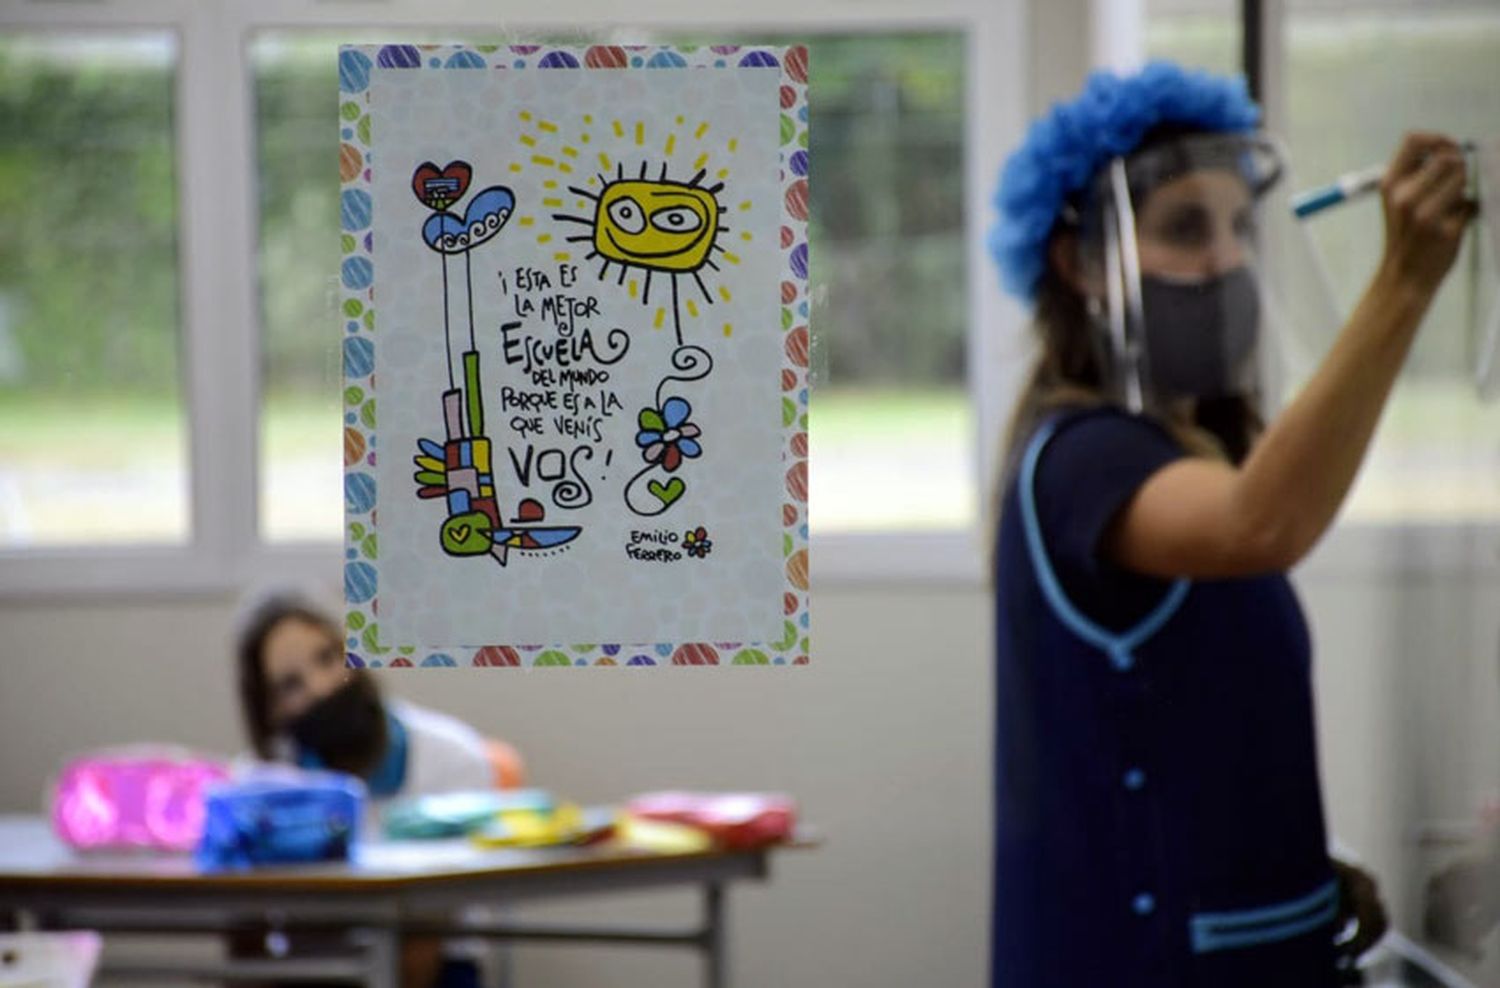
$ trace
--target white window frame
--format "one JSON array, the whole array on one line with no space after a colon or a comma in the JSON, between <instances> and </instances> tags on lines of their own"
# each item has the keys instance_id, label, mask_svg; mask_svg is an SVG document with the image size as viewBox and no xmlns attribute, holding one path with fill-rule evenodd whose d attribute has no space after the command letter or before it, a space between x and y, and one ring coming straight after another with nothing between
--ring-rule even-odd
<instances>
[{"instance_id":1,"label":"white window frame","mask_svg":"<svg viewBox=\"0 0 1500 988\"><path fill-rule=\"evenodd\" d=\"M188 425L189 542L182 546L30 548L0 551L0 598L66 594L226 594L264 578L333 579L342 549L333 542L281 545L261 540L257 515L261 363L256 260L258 229L250 42L259 31L359 26L349 37L400 31L415 39L513 37L618 21L617 6L609 0L575 0L565 19L490 0L436 0L427 3L360 0L106 0L85 4L30 0L0 8L0 31L105 32L166 29L176 36L179 56L175 87L183 416ZM994 370L1003 366L994 341L1016 334L1023 314L1002 300L985 255L980 204L987 203L995 165L1023 126L1026 87L1021 46L1026 0L929 0L918 7L902 0L865 0L855 8L812 5L800 0L764 0L752 5L654 0L629 21L631 27L694 32L955 30L967 39L965 190L971 325L989 330L969 332L969 392L975 396L975 459L986 476L1009 389ZM983 571L980 533L960 530L934 533L815 533L813 550L818 585L863 580L978 583Z\"/></svg>"},{"instance_id":2,"label":"white window frame","mask_svg":"<svg viewBox=\"0 0 1500 988\"><path fill-rule=\"evenodd\" d=\"M0 599L56 595L227 594L266 578L335 580L342 548L336 543L270 544L260 540L257 508L261 362L256 260L258 229L250 43L258 32L282 29L330 29L358 22L350 41L367 32L405 32L413 38L506 37L618 22L612 0L574 0L564 21L485 0L341 0L101 0L92 4L27 0L0 8L0 30L78 33L165 29L177 38L174 133L178 186L180 326L191 534L186 546L40 548L0 551ZM980 485L980 517L971 528L938 532L813 533L814 575L819 588L868 583L979 586L987 579L989 486L1004 422L1024 368L1026 312L1000 293L984 244L995 171L1037 107L1038 78L1080 77L1090 64L1122 59L1090 29L1142 0L1054 0L1044 16L1037 0L865 0L856 9L784 0L710 7L686 0L653 0L629 26L696 32L956 30L966 38L965 199L970 322L967 377L974 422L972 455ZM1383 570L1500 572L1497 523L1340 525L1308 566L1310 573L1336 575ZM1285 18L1279 0L1264 0L1268 39L1279 38Z\"/></svg>"}]
</instances>

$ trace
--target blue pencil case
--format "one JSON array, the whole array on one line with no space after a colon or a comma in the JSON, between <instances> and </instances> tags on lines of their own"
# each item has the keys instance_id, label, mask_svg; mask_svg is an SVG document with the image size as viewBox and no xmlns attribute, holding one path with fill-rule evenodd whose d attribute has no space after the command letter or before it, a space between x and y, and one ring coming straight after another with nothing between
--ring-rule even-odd
<instances>
[{"instance_id":1,"label":"blue pencil case","mask_svg":"<svg viewBox=\"0 0 1500 988\"><path fill-rule=\"evenodd\" d=\"M197 866L208 871L243 869L259 866L348 860L357 839L366 799L365 786L353 777L339 773L279 769L258 771L208 788L206 792L204 830L195 855Z\"/></svg>"}]
</instances>

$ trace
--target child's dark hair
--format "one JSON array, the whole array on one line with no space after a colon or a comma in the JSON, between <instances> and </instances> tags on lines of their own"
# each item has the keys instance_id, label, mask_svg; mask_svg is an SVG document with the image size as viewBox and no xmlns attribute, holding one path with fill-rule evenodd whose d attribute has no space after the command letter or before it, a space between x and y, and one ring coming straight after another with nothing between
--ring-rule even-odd
<instances>
[{"instance_id":1,"label":"child's dark hair","mask_svg":"<svg viewBox=\"0 0 1500 988\"><path fill-rule=\"evenodd\" d=\"M239 621L235 637L239 692L245 727L254 751L262 759L273 758L272 741L275 733L271 721L269 689L263 662L264 644L273 629L287 619L299 620L327 632L334 641L342 641L343 633L333 620L306 596L295 591L283 590L266 595L249 608Z\"/></svg>"}]
</instances>

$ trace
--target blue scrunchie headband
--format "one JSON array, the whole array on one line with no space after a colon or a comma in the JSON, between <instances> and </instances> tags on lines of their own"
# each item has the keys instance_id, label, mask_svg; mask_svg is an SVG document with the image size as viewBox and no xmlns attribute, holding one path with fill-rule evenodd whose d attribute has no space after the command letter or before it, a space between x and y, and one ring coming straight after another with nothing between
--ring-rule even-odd
<instances>
[{"instance_id":1,"label":"blue scrunchie headband","mask_svg":"<svg viewBox=\"0 0 1500 988\"><path fill-rule=\"evenodd\" d=\"M1133 151L1151 128L1167 122L1214 132L1242 132L1254 129L1261 118L1258 106L1250 99L1243 80L1183 68L1167 61L1154 61L1134 75L1122 77L1105 70L1091 74L1081 94L1069 103L1059 103L1032 124L1023 143L1010 155L1002 169L994 201L999 217L989 234L988 245L1006 291L1023 300L1032 302L1046 263L1047 242L1064 202L1087 184L1098 169L1110 159Z\"/></svg>"}]
</instances>

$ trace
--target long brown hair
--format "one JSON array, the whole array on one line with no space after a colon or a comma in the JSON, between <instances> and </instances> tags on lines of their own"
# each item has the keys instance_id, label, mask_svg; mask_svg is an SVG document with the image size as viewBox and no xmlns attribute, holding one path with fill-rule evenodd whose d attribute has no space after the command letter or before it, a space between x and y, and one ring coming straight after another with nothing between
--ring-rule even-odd
<instances>
[{"instance_id":1,"label":"long brown hair","mask_svg":"<svg viewBox=\"0 0 1500 988\"><path fill-rule=\"evenodd\" d=\"M269 690L262 655L265 642L274 628L285 620L299 620L327 632L335 642L342 641L343 633L324 612L305 597L293 591L277 591L255 603L239 622L235 643L239 692L244 723L253 749L260 758L269 760L275 756L272 743L276 733L271 719Z\"/></svg>"}]
</instances>

